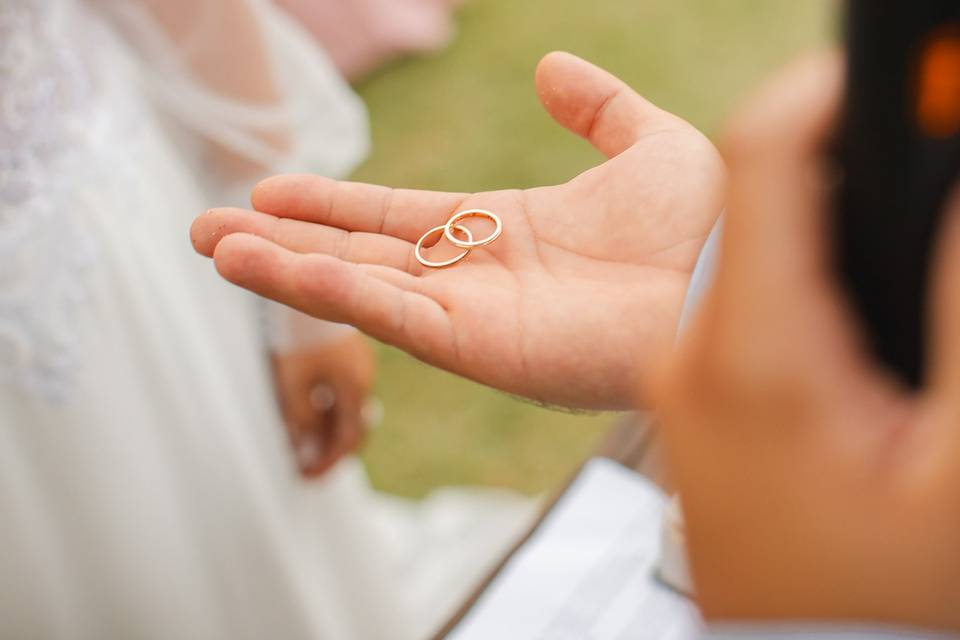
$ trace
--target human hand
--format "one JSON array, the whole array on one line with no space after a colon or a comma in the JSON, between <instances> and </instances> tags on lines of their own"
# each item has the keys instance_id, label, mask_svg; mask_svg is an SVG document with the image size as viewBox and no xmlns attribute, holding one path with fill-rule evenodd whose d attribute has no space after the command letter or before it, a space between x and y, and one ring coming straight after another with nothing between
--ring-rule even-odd
<instances>
[{"instance_id":1,"label":"human hand","mask_svg":"<svg viewBox=\"0 0 960 640\"><path fill-rule=\"evenodd\" d=\"M362 441L364 433L363 407L373 383L375 372L375 360L372 350L363 337L356 333L350 333L331 341L274 355L273 360L277 394L292 446L302 474L308 478L318 477L334 466L340 459L356 450Z\"/></svg>"},{"instance_id":2,"label":"human hand","mask_svg":"<svg viewBox=\"0 0 960 640\"><path fill-rule=\"evenodd\" d=\"M630 407L658 350L671 345L689 278L702 245L722 207L724 168L713 145L690 125L650 104L613 76L567 53L547 55L538 68L537 89L546 108L559 123L587 139L611 160L560 186L471 194L398 190L304 176L275 177L260 184L252 195L255 212L217 208L197 218L191 236L198 252L214 258L220 274L234 283L323 319L348 323L427 362L497 388L543 402L590 409ZM413 244L427 229L444 223L454 212L470 208L491 209L503 219L504 236L450 269L424 269L413 257Z\"/></svg>"},{"instance_id":3,"label":"human hand","mask_svg":"<svg viewBox=\"0 0 960 640\"><path fill-rule=\"evenodd\" d=\"M704 614L711 620L869 621L960 630L960 332L960 197L953 201L941 239L934 280L928 387L918 394L901 387L870 357L833 274L826 232L827 190L821 165L823 148L838 108L842 73L838 58L824 56L800 64L772 85L736 120L724 155L730 166L730 198L716 282L656 392L672 474L683 500L694 581Z\"/></svg>"}]
</instances>

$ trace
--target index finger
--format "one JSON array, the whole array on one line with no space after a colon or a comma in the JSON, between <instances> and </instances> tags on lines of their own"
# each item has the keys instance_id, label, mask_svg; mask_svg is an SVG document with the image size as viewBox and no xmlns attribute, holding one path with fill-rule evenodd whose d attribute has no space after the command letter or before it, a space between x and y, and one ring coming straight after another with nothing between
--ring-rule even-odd
<instances>
[{"instance_id":1,"label":"index finger","mask_svg":"<svg viewBox=\"0 0 960 640\"><path fill-rule=\"evenodd\" d=\"M305 175L284 175L266 179L256 186L252 195L252 204L256 210L276 216L312 222L347 230L391 235L414 243L425 230L444 223L451 215L462 207L469 194L402 189L351 182L342 182L319 176Z\"/></svg>"}]
</instances>

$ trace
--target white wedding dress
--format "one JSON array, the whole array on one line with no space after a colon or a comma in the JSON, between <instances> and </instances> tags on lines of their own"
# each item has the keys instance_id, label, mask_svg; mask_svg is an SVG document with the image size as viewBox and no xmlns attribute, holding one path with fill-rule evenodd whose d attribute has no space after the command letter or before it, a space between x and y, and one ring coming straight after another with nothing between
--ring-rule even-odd
<instances>
[{"instance_id":1,"label":"white wedding dress","mask_svg":"<svg viewBox=\"0 0 960 640\"><path fill-rule=\"evenodd\" d=\"M254 173L298 169L342 176L365 154L367 137L364 110L312 42L268 4L247 0L1 0L0 5L0 638L165 639L397 639L422 637L438 624L524 522L531 505L497 495L448 493L416 507L374 495L356 461L347 461L317 484L299 482L273 396L259 302L219 279L209 262L194 255L188 240L189 221L207 206L221 203L246 189ZM215 6L226 6L232 19L246 11L267 42L283 101L268 108L243 104L207 89L184 69L184 51L233 34L218 32ZM200 13L187 37L161 28L145 5L152 2L166 10L178 4ZM277 131L291 134L286 145L269 143Z\"/></svg>"}]
</instances>

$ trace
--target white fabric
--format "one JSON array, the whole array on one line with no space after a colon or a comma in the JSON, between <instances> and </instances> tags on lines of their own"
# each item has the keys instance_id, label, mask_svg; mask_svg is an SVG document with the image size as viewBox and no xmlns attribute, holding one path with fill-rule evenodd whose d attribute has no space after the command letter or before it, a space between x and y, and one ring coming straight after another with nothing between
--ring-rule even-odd
<instances>
[{"instance_id":1,"label":"white fabric","mask_svg":"<svg viewBox=\"0 0 960 640\"><path fill-rule=\"evenodd\" d=\"M689 283L682 311L678 334L682 336L684 331L698 310L714 279L719 260L720 245L723 229L723 218L721 214L710 233L697 261Z\"/></svg>"},{"instance_id":2,"label":"white fabric","mask_svg":"<svg viewBox=\"0 0 960 640\"><path fill-rule=\"evenodd\" d=\"M273 11L263 0L185 2L181 0L90 0L100 11L112 18L141 59L150 63L141 67L140 82L153 100L189 132L211 144L197 151L208 171L207 188L212 190L212 199L220 205L247 206L248 178L261 170L276 174L308 170L328 176L346 175L367 152L366 122L361 102L339 82L304 82L304 78L332 78L338 73L326 57L319 55L290 24L285 13ZM197 82L192 72L200 43L223 40L222 23L227 14L246 11L257 18L269 16L262 24L261 35L283 100L277 104L250 104L223 95ZM273 302L263 302L265 325L269 346L280 353L333 340L349 332L349 327L320 321ZM220 167L216 155L227 152L253 165L241 176ZM161 8L169 13L175 6L177 14L189 17L165 29L159 28L152 12Z\"/></svg>"},{"instance_id":3,"label":"white fabric","mask_svg":"<svg viewBox=\"0 0 960 640\"><path fill-rule=\"evenodd\" d=\"M492 559L453 537L461 553L410 564L416 536L387 517L353 461L343 465L319 483L304 486L296 476L272 393L257 300L220 280L208 262L194 254L186 237L190 220L220 194L236 190L260 168L303 168L342 174L363 155L367 139L362 108L312 43L265 4L231 0L152 0L200 11L215 3L251 13L279 48L271 50L271 68L283 70L279 105L247 108L189 83L190 69L170 63L149 35L149 0L4 0L0 5L0 504L0 638L363 639L421 637L443 614L403 588L419 574L449 576L461 594ZM516 516L486 530L488 547L521 522L527 503L500 501ZM461 501L446 513L462 525L473 524L477 512Z\"/></svg>"},{"instance_id":4,"label":"white fabric","mask_svg":"<svg viewBox=\"0 0 960 640\"><path fill-rule=\"evenodd\" d=\"M804 623L783 624L771 623L732 623L712 625L703 635L701 640L958 640L956 635L927 630L884 626L857 625L825 622L820 624Z\"/></svg>"}]
</instances>

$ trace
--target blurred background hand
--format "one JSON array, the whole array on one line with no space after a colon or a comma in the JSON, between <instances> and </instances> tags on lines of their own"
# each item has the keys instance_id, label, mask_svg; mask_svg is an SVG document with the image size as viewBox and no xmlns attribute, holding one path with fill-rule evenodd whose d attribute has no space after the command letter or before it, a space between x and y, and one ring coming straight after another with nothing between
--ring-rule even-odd
<instances>
[{"instance_id":1,"label":"blurred background hand","mask_svg":"<svg viewBox=\"0 0 960 640\"><path fill-rule=\"evenodd\" d=\"M717 281L660 388L659 399L671 465L683 499L695 582L704 614L712 620L870 621L960 630L960 332L960 200L955 202L942 238L933 291L935 303L928 388L916 395L899 386L869 356L832 273L826 212L828 187L822 154L838 110L842 71L836 56L821 56L796 65L772 84L735 120L725 149L731 175L731 193Z\"/></svg>"},{"instance_id":2,"label":"blurred background hand","mask_svg":"<svg viewBox=\"0 0 960 640\"><path fill-rule=\"evenodd\" d=\"M644 387L651 360L672 343L687 284L701 248L722 207L724 168L712 144L691 125L649 103L612 75L569 54L552 54L542 61L536 77L540 99L556 121L590 141L611 160L558 187L467 194L396 190L305 176L278 177L260 184L252 197L257 213L234 209L213 210L198 218L191 233L197 251L215 258L219 273L234 283L321 318L352 324L375 338L408 351L424 361L494 387L547 403L590 409L626 408L632 404L637 386ZM413 259L413 243L427 230L446 221L455 211L477 207L492 210L504 220L504 236L450 269L424 269Z\"/></svg>"},{"instance_id":3,"label":"blurred background hand","mask_svg":"<svg viewBox=\"0 0 960 640\"><path fill-rule=\"evenodd\" d=\"M376 366L372 349L360 333L351 332L321 344L301 347L272 356L278 397L296 459L302 474L309 478L319 477L345 456L355 451L362 443L365 430L364 407L374 381Z\"/></svg>"}]
</instances>

